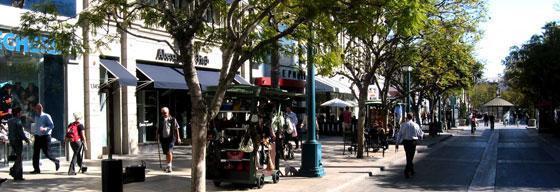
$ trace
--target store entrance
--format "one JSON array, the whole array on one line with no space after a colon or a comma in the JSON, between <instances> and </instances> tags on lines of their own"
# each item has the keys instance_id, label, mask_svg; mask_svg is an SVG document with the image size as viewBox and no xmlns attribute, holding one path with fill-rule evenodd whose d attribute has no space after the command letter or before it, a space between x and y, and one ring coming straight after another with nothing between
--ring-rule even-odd
<instances>
[{"instance_id":1,"label":"store entrance","mask_svg":"<svg viewBox=\"0 0 560 192\"><path fill-rule=\"evenodd\" d=\"M190 138L190 126L189 121L191 117L190 108L190 98L186 90L156 89L150 89L137 92L137 99L138 107L137 105L139 142L144 143L157 142L156 131L160 115L160 109L163 107L168 107L172 116L176 118L180 126L179 132L182 139Z\"/></svg>"}]
</instances>

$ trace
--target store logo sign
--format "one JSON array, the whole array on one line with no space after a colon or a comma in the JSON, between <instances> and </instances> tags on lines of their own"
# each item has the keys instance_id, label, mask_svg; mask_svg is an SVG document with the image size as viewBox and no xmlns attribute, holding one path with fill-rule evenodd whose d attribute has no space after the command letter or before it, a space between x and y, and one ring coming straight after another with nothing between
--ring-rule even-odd
<instances>
[{"instance_id":1,"label":"store logo sign","mask_svg":"<svg viewBox=\"0 0 560 192\"><path fill-rule=\"evenodd\" d=\"M157 52L156 56L156 60L171 62L178 62L178 60L177 55L176 55L172 53L167 53L163 50L165 49L158 49ZM202 56L197 54L195 57L196 61L195 65L203 66L207 66L209 64L209 60L207 56Z\"/></svg>"},{"instance_id":2,"label":"store logo sign","mask_svg":"<svg viewBox=\"0 0 560 192\"><path fill-rule=\"evenodd\" d=\"M18 34L10 33L0 32L0 45L1 43L0 49L14 52L27 53L31 53L50 54L57 55L61 53L55 49L55 44L54 42L50 44L46 43L41 43L42 45L32 43L35 42L41 41L45 42L47 38L45 37L36 37L35 41L30 41L28 37L23 37L16 35Z\"/></svg>"}]
</instances>

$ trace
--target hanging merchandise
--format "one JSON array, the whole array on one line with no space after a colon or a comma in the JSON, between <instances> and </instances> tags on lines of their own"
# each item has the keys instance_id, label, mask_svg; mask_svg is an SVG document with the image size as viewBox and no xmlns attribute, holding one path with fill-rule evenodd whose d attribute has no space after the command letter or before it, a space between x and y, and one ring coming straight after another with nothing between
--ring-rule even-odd
<instances>
[{"instance_id":1,"label":"hanging merchandise","mask_svg":"<svg viewBox=\"0 0 560 192\"><path fill-rule=\"evenodd\" d=\"M254 149L252 140L249 135L245 135L241 140L241 142L239 146L239 150L240 150L247 153L253 152Z\"/></svg>"},{"instance_id":2,"label":"hanging merchandise","mask_svg":"<svg viewBox=\"0 0 560 192\"><path fill-rule=\"evenodd\" d=\"M272 124L271 126L274 132L278 131L279 129L283 129L284 125L285 125L285 121L283 113L280 109L281 109L281 105L280 107L279 105L278 110L274 115L273 113L272 120Z\"/></svg>"}]
</instances>

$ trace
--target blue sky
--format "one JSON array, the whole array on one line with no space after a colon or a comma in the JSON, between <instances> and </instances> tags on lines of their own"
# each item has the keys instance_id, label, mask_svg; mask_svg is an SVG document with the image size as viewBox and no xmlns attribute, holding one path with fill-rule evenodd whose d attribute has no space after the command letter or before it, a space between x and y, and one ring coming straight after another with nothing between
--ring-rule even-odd
<instances>
[{"instance_id":1,"label":"blue sky","mask_svg":"<svg viewBox=\"0 0 560 192\"><path fill-rule=\"evenodd\" d=\"M481 28L484 32L483 39L478 43L476 51L476 56L481 62L485 63L484 77L490 79L495 79L498 75L503 73L504 66L500 63L509 53L509 48L515 45L521 45L530 39L531 35L542 33L542 28L548 21L560 20L560 9L554 4L559 4L559 0L488 0L488 16L491 18L486 22L481 24Z\"/></svg>"}]
</instances>

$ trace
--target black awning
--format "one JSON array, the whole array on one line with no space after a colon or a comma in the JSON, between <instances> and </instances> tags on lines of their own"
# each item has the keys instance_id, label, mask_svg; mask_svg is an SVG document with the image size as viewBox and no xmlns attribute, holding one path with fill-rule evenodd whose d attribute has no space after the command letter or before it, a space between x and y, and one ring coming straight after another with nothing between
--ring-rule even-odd
<instances>
[{"instance_id":1,"label":"black awning","mask_svg":"<svg viewBox=\"0 0 560 192\"><path fill-rule=\"evenodd\" d=\"M153 81L155 88L170 89L174 89L187 90L188 88L185 80L183 75L176 70L170 67L145 64L137 63L137 69L152 81Z\"/></svg>"},{"instance_id":2,"label":"black awning","mask_svg":"<svg viewBox=\"0 0 560 192\"><path fill-rule=\"evenodd\" d=\"M117 61L113 60L102 59L100 60L101 66L102 66L112 75L116 78L120 85L127 86L136 86L137 82L137 78L133 75L126 69Z\"/></svg>"}]
</instances>

